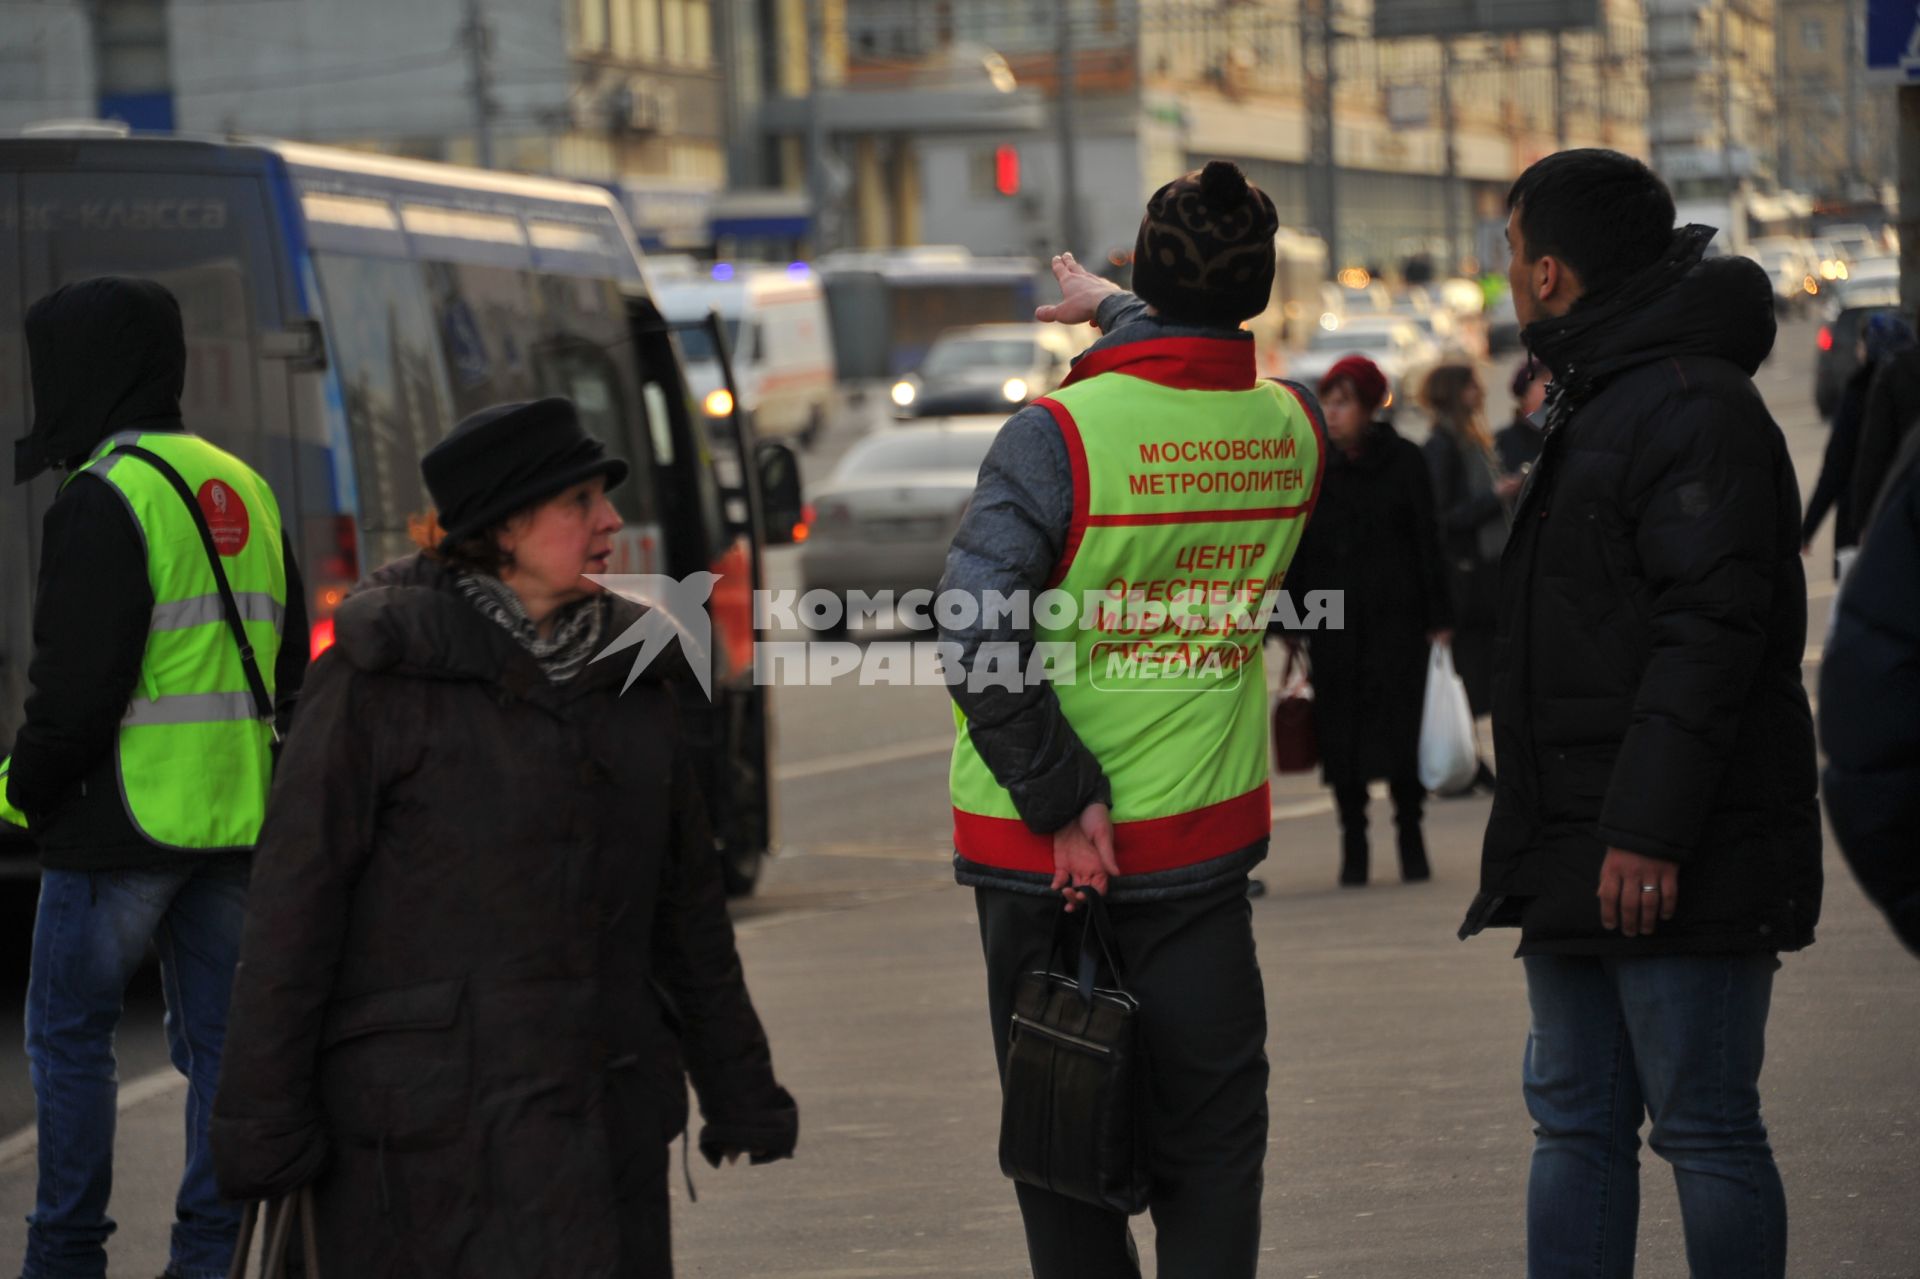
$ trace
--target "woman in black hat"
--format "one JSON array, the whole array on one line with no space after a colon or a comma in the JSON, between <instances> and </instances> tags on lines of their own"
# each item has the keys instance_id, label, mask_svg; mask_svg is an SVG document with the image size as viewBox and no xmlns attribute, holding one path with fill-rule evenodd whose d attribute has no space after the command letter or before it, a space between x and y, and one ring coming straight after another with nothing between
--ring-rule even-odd
<instances>
[{"instance_id":1,"label":"woman in black hat","mask_svg":"<svg viewBox=\"0 0 1920 1279\"><path fill-rule=\"evenodd\" d=\"M381 570L341 607L335 644L311 670L298 727L287 743L257 856L212 1137L221 1190L235 1199L273 1198L311 1184L322 1272L371 1279L387 1276L665 1276L671 1273L667 1202L668 1145L688 1124L684 1069L701 1100L703 1155L766 1162L794 1152L798 1111L773 1076L768 1043L745 987L698 786L658 664L623 693L630 662L593 660L643 615L586 576L605 571L619 516L606 496L628 469L583 431L567 400L491 408L468 419L422 461L445 534L433 548Z\"/></svg>"}]
</instances>

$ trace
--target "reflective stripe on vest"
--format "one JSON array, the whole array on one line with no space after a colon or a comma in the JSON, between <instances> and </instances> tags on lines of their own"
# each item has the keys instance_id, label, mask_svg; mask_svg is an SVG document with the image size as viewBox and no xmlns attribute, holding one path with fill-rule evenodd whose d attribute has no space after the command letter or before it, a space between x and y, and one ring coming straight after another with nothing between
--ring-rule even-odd
<instances>
[{"instance_id":1,"label":"reflective stripe on vest","mask_svg":"<svg viewBox=\"0 0 1920 1279\"><path fill-rule=\"evenodd\" d=\"M1053 584L1075 604L1075 617L1065 626L1050 626L1046 609L1034 610L1035 643L1053 646L1053 686L1063 713L1111 782L1119 870L1128 876L1193 864L1249 846L1269 834L1267 692L1262 652L1266 616L1317 496L1323 453L1318 424L1290 389L1255 379L1251 343L1227 339L1167 339L1121 346L1083 356L1064 388L1042 402L1062 431L1073 473L1075 513ZM1031 832L972 744L963 715L956 709L957 740L951 768L956 850L970 861L1006 869L1051 873L1052 836Z\"/></svg>"},{"instance_id":2,"label":"reflective stripe on vest","mask_svg":"<svg viewBox=\"0 0 1920 1279\"><path fill-rule=\"evenodd\" d=\"M122 798L133 827L156 845L192 851L250 847L259 836L271 773L271 726L259 719L198 527L172 484L144 459L111 450L132 443L162 458L180 474L205 513L269 695L274 689L287 589L280 511L268 484L242 462L206 441L182 432L125 433L108 439L83 470L107 482L124 500L144 540L153 605L138 682L120 729L115 751Z\"/></svg>"},{"instance_id":3,"label":"reflective stripe on vest","mask_svg":"<svg viewBox=\"0 0 1920 1279\"><path fill-rule=\"evenodd\" d=\"M28 823L25 814L13 805L8 794L8 784L10 776L11 760L10 756L0 760L0 822L25 829Z\"/></svg>"},{"instance_id":4,"label":"reflective stripe on vest","mask_svg":"<svg viewBox=\"0 0 1920 1279\"><path fill-rule=\"evenodd\" d=\"M166 631L216 623L227 624L222 597L217 592L154 606L149 631ZM236 604L244 622L269 622L278 631L284 618L284 606L270 594L259 592L236 592Z\"/></svg>"}]
</instances>

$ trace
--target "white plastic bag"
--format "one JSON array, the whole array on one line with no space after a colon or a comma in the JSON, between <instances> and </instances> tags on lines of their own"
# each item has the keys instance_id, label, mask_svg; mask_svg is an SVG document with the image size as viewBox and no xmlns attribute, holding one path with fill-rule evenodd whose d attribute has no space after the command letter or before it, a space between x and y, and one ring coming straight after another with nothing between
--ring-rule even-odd
<instances>
[{"instance_id":1,"label":"white plastic bag","mask_svg":"<svg viewBox=\"0 0 1920 1279\"><path fill-rule=\"evenodd\" d=\"M1436 641L1431 647L1419 744L1419 779L1430 792L1456 791L1468 785L1477 774L1478 762L1474 723L1463 681L1455 672L1449 646Z\"/></svg>"}]
</instances>

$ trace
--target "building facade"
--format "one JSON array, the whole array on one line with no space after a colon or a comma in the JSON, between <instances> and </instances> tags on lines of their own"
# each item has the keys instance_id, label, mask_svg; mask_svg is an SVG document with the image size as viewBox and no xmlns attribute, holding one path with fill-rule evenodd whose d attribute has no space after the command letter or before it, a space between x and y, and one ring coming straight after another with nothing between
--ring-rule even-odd
<instances>
[{"instance_id":1,"label":"building facade","mask_svg":"<svg viewBox=\"0 0 1920 1279\"><path fill-rule=\"evenodd\" d=\"M1234 158L1275 197L1284 221L1334 242L1337 264L1393 266L1418 256L1460 267L1499 266L1505 191L1521 168L1561 145L1604 145L1645 154L1644 26L1638 0L1606 0L1599 28L1554 36L1373 41L1367 0L1323 12L1319 0L1073 0L1038 6L1016 0L845 0L849 88L897 79L929 60L961 49L997 52L1019 85L1044 99L1046 122L1025 130L958 131L910 140L921 206L916 221L924 242L962 244L980 253L1046 254L1069 247L1057 115L1062 58L1060 14L1066 14L1077 215L1070 248L1087 260L1125 261L1145 197L1164 182L1211 157ZM1316 148L1315 103L1331 91L1334 201L1326 203L1324 142ZM996 181L996 155L1014 147L1023 179L1012 191ZM1325 86L1324 40L1332 45L1332 85ZM1454 179L1447 180L1450 133Z\"/></svg>"},{"instance_id":2,"label":"building facade","mask_svg":"<svg viewBox=\"0 0 1920 1279\"><path fill-rule=\"evenodd\" d=\"M1653 164L1681 201L1711 201L1774 184L1777 150L1775 0L1647 0L1648 73L1650 100L1649 141Z\"/></svg>"},{"instance_id":3,"label":"building facade","mask_svg":"<svg viewBox=\"0 0 1920 1279\"><path fill-rule=\"evenodd\" d=\"M1779 114L1777 169L1781 184L1825 197L1868 197L1890 179L1897 129L1897 94L1886 88L1865 85L1860 69L1863 60L1864 6L1844 0L1779 0L1777 43Z\"/></svg>"},{"instance_id":4,"label":"building facade","mask_svg":"<svg viewBox=\"0 0 1920 1279\"><path fill-rule=\"evenodd\" d=\"M119 118L137 129L274 136L597 181L622 190L644 240L671 243L704 239L706 207L726 181L725 94L710 0L256 0L245 3L170 3L166 0L50 0L10 11L0 30L0 128L17 128L51 117Z\"/></svg>"}]
</instances>

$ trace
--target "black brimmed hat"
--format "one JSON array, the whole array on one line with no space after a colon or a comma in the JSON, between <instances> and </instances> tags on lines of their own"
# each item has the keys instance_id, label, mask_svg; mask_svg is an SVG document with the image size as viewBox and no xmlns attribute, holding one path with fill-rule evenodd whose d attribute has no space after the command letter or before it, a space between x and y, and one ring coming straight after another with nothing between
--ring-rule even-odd
<instances>
[{"instance_id":1,"label":"black brimmed hat","mask_svg":"<svg viewBox=\"0 0 1920 1279\"><path fill-rule=\"evenodd\" d=\"M627 462L609 455L601 442L582 429L573 402L553 396L542 400L494 405L466 417L447 438L423 455L421 469L447 540L452 541L482 531L513 514L595 476L604 476L609 490L623 482L629 472Z\"/></svg>"}]
</instances>

